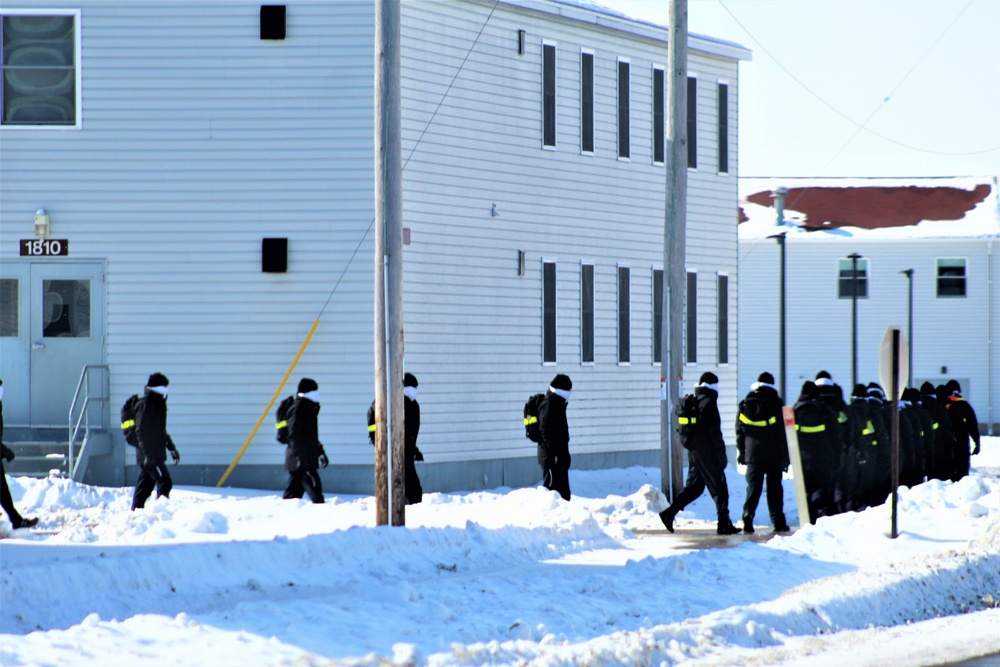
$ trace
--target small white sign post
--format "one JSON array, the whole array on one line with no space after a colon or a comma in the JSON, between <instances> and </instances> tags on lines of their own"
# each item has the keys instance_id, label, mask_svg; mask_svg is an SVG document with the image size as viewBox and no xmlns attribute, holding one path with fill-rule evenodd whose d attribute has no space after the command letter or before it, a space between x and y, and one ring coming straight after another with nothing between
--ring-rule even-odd
<instances>
[{"instance_id":1,"label":"small white sign post","mask_svg":"<svg viewBox=\"0 0 1000 667\"><path fill-rule=\"evenodd\" d=\"M897 523L897 493L899 482L900 463L899 456L899 399L908 382L908 351L905 338L900 327L889 325L881 342L879 376L882 385L892 399L890 434L891 450L891 539L898 537Z\"/></svg>"},{"instance_id":2,"label":"small white sign post","mask_svg":"<svg viewBox=\"0 0 1000 667\"><path fill-rule=\"evenodd\" d=\"M783 406L782 411L786 434L796 502L799 518L799 525L803 526L807 523L815 523L809 511L803 470L795 425L794 410L792 406Z\"/></svg>"}]
</instances>

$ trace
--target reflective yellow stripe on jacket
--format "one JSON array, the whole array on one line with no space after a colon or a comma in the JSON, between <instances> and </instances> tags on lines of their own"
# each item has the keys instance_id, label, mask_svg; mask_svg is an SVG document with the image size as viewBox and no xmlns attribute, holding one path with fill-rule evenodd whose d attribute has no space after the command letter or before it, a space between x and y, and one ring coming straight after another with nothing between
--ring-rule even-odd
<instances>
[{"instance_id":1,"label":"reflective yellow stripe on jacket","mask_svg":"<svg viewBox=\"0 0 1000 667\"><path fill-rule=\"evenodd\" d=\"M825 431L826 425L811 426L807 426L801 425L796 424L795 429L804 433L816 433Z\"/></svg>"},{"instance_id":2,"label":"reflective yellow stripe on jacket","mask_svg":"<svg viewBox=\"0 0 1000 667\"><path fill-rule=\"evenodd\" d=\"M376 424L373 424L368 426L368 431L369 433L373 433L376 432Z\"/></svg>"},{"instance_id":3,"label":"reflective yellow stripe on jacket","mask_svg":"<svg viewBox=\"0 0 1000 667\"><path fill-rule=\"evenodd\" d=\"M692 425L697 423L697 417L686 418L688 417L678 417L678 421L679 425Z\"/></svg>"},{"instance_id":4,"label":"reflective yellow stripe on jacket","mask_svg":"<svg viewBox=\"0 0 1000 667\"><path fill-rule=\"evenodd\" d=\"M277 429L286 428L288 424L287 425L287 421L280 421L275 424L275 428Z\"/></svg>"},{"instance_id":5,"label":"reflective yellow stripe on jacket","mask_svg":"<svg viewBox=\"0 0 1000 667\"><path fill-rule=\"evenodd\" d=\"M537 423L538 421L538 417L536 416L528 416L530 417L525 417L523 421L525 426L526 426Z\"/></svg>"},{"instance_id":6,"label":"reflective yellow stripe on jacket","mask_svg":"<svg viewBox=\"0 0 1000 667\"><path fill-rule=\"evenodd\" d=\"M762 428L776 423L776 416L773 416L766 420L755 421L748 418L742 412L738 416L740 422L749 426L761 427Z\"/></svg>"},{"instance_id":7,"label":"reflective yellow stripe on jacket","mask_svg":"<svg viewBox=\"0 0 1000 667\"><path fill-rule=\"evenodd\" d=\"M121 427L123 430L134 427L135 425L135 420L127 420L121 423Z\"/></svg>"}]
</instances>

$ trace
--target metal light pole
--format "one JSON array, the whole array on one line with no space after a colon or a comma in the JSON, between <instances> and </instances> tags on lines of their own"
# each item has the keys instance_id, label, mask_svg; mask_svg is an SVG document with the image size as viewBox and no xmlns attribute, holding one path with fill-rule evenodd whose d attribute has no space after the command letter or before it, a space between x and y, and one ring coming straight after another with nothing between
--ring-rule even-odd
<instances>
[{"instance_id":1,"label":"metal light pole","mask_svg":"<svg viewBox=\"0 0 1000 667\"><path fill-rule=\"evenodd\" d=\"M913 281L914 269L910 268L899 273L906 274L908 281L908 321L907 328L908 350L908 376L912 387L915 383L913 373L913 336L912 332L913 328Z\"/></svg>"},{"instance_id":2,"label":"metal light pole","mask_svg":"<svg viewBox=\"0 0 1000 667\"><path fill-rule=\"evenodd\" d=\"M780 394L783 400L787 400L786 385L786 254L786 237L787 231L769 237L776 239L779 246L780 254L779 310L779 384ZM787 190L784 186L778 186L772 195L775 200L776 218L776 226L784 227L784 209Z\"/></svg>"},{"instance_id":3,"label":"metal light pole","mask_svg":"<svg viewBox=\"0 0 1000 667\"><path fill-rule=\"evenodd\" d=\"M859 253L852 253L849 257L852 261L852 387L858 383L858 366L857 361L858 341L857 312L858 290L858 274L857 270L858 262L862 257Z\"/></svg>"}]
</instances>

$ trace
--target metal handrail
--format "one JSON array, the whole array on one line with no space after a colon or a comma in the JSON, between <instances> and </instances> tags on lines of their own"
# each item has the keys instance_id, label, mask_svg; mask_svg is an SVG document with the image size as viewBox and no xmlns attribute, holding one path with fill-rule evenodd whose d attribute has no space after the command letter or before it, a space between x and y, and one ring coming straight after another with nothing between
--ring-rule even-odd
<instances>
[{"instance_id":1,"label":"metal handrail","mask_svg":"<svg viewBox=\"0 0 1000 667\"><path fill-rule=\"evenodd\" d=\"M82 458L88 444L91 428L89 407L94 403L100 404L102 408L100 412L102 429L107 421L107 406L110 399L110 368L106 365L85 365L82 370L80 378L69 410L68 423L68 472L71 479L76 480L78 463ZM102 395L94 397L90 396L90 388L89 373L95 369L99 369L103 371ZM76 441L82 426L84 433L79 454L74 453ZM74 425L74 413L81 396L83 391L82 407Z\"/></svg>"}]
</instances>

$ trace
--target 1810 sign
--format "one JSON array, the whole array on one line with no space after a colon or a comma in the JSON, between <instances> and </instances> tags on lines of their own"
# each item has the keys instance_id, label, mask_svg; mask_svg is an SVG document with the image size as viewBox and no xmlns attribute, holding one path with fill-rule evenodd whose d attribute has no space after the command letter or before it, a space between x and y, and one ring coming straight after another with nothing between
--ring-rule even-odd
<instances>
[{"instance_id":1,"label":"1810 sign","mask_svg":"<svg viewBox=\"0 0 1000 667\"><path fill-rule=\"evenodd\" d=\"M68 256L68 239L22 239L20 243L20 256L44 257L45 256Z\"/></svg>"}]
</instances>

